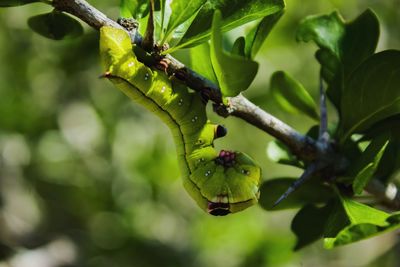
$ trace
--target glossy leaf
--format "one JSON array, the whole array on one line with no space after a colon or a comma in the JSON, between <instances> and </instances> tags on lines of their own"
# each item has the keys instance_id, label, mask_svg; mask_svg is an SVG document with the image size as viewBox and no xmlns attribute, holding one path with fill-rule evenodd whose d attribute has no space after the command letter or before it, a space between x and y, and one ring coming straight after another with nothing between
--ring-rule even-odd
<instances>
[{"instance_id":1,"label":"glossy leaf","mask_svg":"<svg viewBox=\"0 0 400 267\"><path fill-rule=\"evenodd\" d=\"M337 11L336 11L328 15L316 15L310 16L304 19L301 23L297 31L296 36L297 40L307 42L312 40L320 47L325 48L332 52L339 58L341 53L339 45L340 45L340 40L344 34L345 31L344 26L344 22L343 20Z\"/></svg>"},{"instance_id":2,"label":"glossy leaf","mask_svg":"<svg viewBox=\"0 0 400 267\"><path fill-rule=\"evenodd\" d=\"M281 11L270 15L263 18L246 36L246 56L252 59L254 59L257 53L261 47L267 37L275 25L284 13L282 9Z\"/></svg>"},{"instance_id":3,"label":"glossy leaf","mask_svg":"<svg viewBox=\"0 0 400 267\"><path fill-rule=\"evenodd\" d=\"M344 197L340 197L342 207L337 207L336 211L332 213L329 219L328 227L325 229L326 233L330 232L333 233L329 227L336 227L334 221L334 217L341 217L345 216L347 219L347 225L344 227L334 235L329 234L325 234L324 245L327 248L332 248L337 246L344 245L377 235L385 231L392 230L400 227L397 220L393 219L394 222L390 222L391 215L385 212L381 211L360 203Z\"/></svg>"},{"instance_id":4,"label":"glossy leaf","mask_svg":"<svg viewBox=\"0 0 400 267\"><path fill-rule=\"evenodd\" d=\"M160 31L159 39L162 39L165 33L164 25L165 21L165 17L167 12L166 11L166 0L160 0L159 2L161 14L160 12L160 28L159 33ZM170 17L170 13L169 16L167 17Z\"/></svg>"},{"instance_id":5,"label":"glossy leaf","mask_svg":"<svg viewBox=\"0 0 400 267\"><path fill-rule=\"evenodd\" d=\"M168 25L166 29L165 38L167 42L169 38L169 37L174 30L181 24L185 22L187 20L199 10L206 1L207 0L193 0L189 1L185 0L173 0L171 4L171 11L172 11L171 15L169 19Z\"/></svg>"},{"instance_id":6,"label":"glossy leaf","mask_svg":"<svg viewBox=\"0 0 400 267\"><path fill-rule=\"evenodd\" d=\"M210 56L210 46L207 42L190 49L191 65L192 69L208 79L213 82L216 83L218 82L213 70L211 61Z\"/></svg>"},{"instance_id":7,"label":"glossy leaf","mask_svg":"<svg viewBox=\"0 0 400 267\"><path fill-rule=\"evenodd\" d=\"M281 164L290 165L298 167L302 167L302 165L297 159L283 143L279 141L275 140L272 140L274 141L269 142L267 148L267 155L270 160L277 163Z\"/></svg>"},{"instance_id":8,"label":"glossy leaf","mask_svg":"<svg viewBox=\"0 0 400 267\"><path fill-rule=\"evenodd\" d=\"M377 168L388 143L387 136L380 136L382 137L375 138L369 145L363 153L360 158L355 164L353 171L355 171L356 175L352 185L353 191L357 194L361 194L364 188L372 178Z\"/></svg>"},{"instance_id":9,"label":"glossy leaf","mask_svg":"<svg viewBox=\"0 0 400 267\"><path fill-rule=\"evenodd\" d=\"M218 9L222 11L222 18L220 31L225 32L249 22L252 21L263 18L281 11L284 7L284 0L232 0L228 1L222 0L218 0L212 1L208 0L199 11L190 27L188 29L178 45L178 48L194 46L206 40L210 37L212 24L210 19L213 15L214 11Z\"/></svg>"},{"instance_id":10,"label":"glossy leaf","mask_svg":"<svg viewBox=\"0 0 400 267\"><path fill-rule=\"evenodd\" d=\"M36 2L40 2L40 0L1 0L0 3L0 7L7 7L18 6L32 3Z\"/></svg>"},{"instance_id":11,"label":"glossy leaf","mask_svg":"<svg viewBox=\"0 0 400 267\"><path fill-rule=\"evenodd\" d=\"M73 38L80 36L83 32L83 28L79 22L73 18L65 14L56 11L48 13L39 15L29 18L28 23L29 27L36 32L41 35L50 39L59 40Z\"/></svg>"},{"instance_id":12,"label":"glossy leaf","mask_svg":"<svg viewBox=\"0 0 400 267\"><path fill-rule=\"evenodd\" d=\"M368 9L355 19L355 20L345 24L346 33L343 38L341 47L342 53L341 59L342 59L344 71L344 79L347 80L349 76L362 62L373 54L374 54L379 38L380 31L379 28L379 21L375 13L372 10Z\"/></svg>"},{"instance_id":13,"label":"glossy leaf","mask_svg":"<svg viewBox=\"0 0 400 267\"><path fill-rule=\"evenodd\" d=\"M135 3L134 1L124 0L120 0L120 16L124 18L131 18L135 17L133 15L135 8Z\"/></svg>"},{"instance_id":14,"label":"glossy leaf","mask_svg":"<svg viewBox=\"0 0 400 267\"><path fill-rule=\"evenodd\" d=\"M301 112L316 120L320 119L317 110L316 105L313 99L302 85L291 77L285 72L281 71L277 71L272 75L271 80L271 93L275 98L282 108L289 112L297 113Z\"/></svg>"},{"instance_id":15,"label":"glossy leaf","mask_svg":"<svg viewBox=\"0 0 400 267\"><path fill-rule=\"evenodd\" d=\"M311 16L302 21L297 33L297 39L306 42L312 40L321 48L324 48L333 53L344 65L347 75L364 60L374 53L379 37L379 22L375 14L369 9L368 9L353 21L346 23L341 17L338 12L334 12L328 15L316 16Z\"/></svg>"},{"instance_id":16,"label":"glossy leaf","mask_svg":"<svg viewBox=\"0 0 400 267\"><path fill-rule=\"evenodd\" d=\"M333 203L331 203L324 206L320 207L310 204L308 204L301 208L295 216L292 221L291 228L292 232L296 235L297 241L294 250L298 250L322 238L324 233L325 225L328 219L333 207Z\"/></svg>"},{"instance_id":17,"label":"glossy leaf","mask_svg":"<svg viewBox=\"0 0 400 267\"><path fill-rule=\"evenodd\" d=\"M121 0L120 5L120 15L125 18L131 18L140 19L144 17L148 14L149 10L149 1L147 0Z\"/></svg>"},{"instance_id":18,"label":"glossy leaf","mask_svg":"<svg viewBox=\"0 0 400 267\"><path fill-rule=\"evenodd\" d=\"M245 38L241 36L242 37L237 38L234 43L232 47L231 52L233 55L237 55L243 57L245 57Z\"/></svg>"},{"instance_id":19,"label":"glossy leaf","mask_svg":"<svg viewBox=\"0 0 400 267\"><path fill-rule=\"evenodd\" d=\"M310 203L325 203L329 201L329 199L333 198L334 194L330 187L326 186L322 184L311 181L304 184L298 189L294 192L288 196L288 198L283 201L278 205L274 207L272 206L275 202L287 189L296 179L294 178L276 178L264 182L261 186L260 191L261 193L259 202L262 207L267 210L273 210L273 211L285 209L297 208Z\"/></svg>"},{"instance_id":20,"label":"glossy leaf","mask_svg":"<svg viewBox=\"0 0 400 267\"><path fill-rule=\"evenodd\" d=\"M390 224L394 225L396 224L400 224L400 211L396 212L395 212L391 214L387 220Z\"/></svg>"},{"instance_id":21,"label":"glossy leaf","mask_svg":"<svg viewBox=\"0 0 400 267\"><path fill-rule=\"evenodd\" d=\"M400 169L400 115L396 115L382 121L370 127L364 136L365 140L370 140L375 138L383 134L389 135L390 141L386 148L375 174L376 178L386 184L391 180L389 179L394 179L397 175L393 175L396 170Z\"/></svg>"},{"instance_id":22,"label":"glossy leaf","mask_svg":"<svg viewBox=\"0 0 400 267\"><path fill-rule=\"evenodd\" d=\"M211 42L211 60L213 68L223 95L224 96L235 96L247 89L254 79L258 69L258 63L243 57L226 53L222 47L222 34L220 30L221 14L218 10L214 13L213 22L213 28Z\"/></svg>"},{"instance_id":23,"label":"glossy leaf","mask_svg":"<svg viewBox=\"0 0 400 267\"><path fill-rule=\"evenodd\" d=\"M379 164L377 169L375 173L375 176L382 182L386 184L391 181L391 180L396 178L395 172L400 169L400 143L397 139L396 141L391 140L386 147Z\"/></svg>"},{"instance_id":24,"label":"glossy leaf","mask_svg":"<svg viewBox=\"0 0 400 267\"><path fill-rule=\"evenodd\" d=\"M366 59L373 54L376 48L379 36L379 22L375 14L369 9L368 9L353 21L346 23L341 17L338 12L334 12L328 15L316 16L311 16L302 21L297 33L297 39L306 42L312 40L324 51L317 53L317 57L321 65L325 79L329 85L327 93L338 109L340 108L340 101L343 88L345 82L354 69ZM328 70L333 73L330 74L331 78L327 78ZM337 66L332 69L332 63Z\"/></svg>"},{"instance_id":25,"label":"glossy leaf","mask_svg":"<svg viewBox=\"0 0 400 267\"><path fill-rule=\"evenodd\" d=\"M379 121L389 117L400 113L400 51L394 50L388 50L376 54L372 56L357 68L347 83L346 89L343 93L341 107L343 114L339 129L339 133L341 138L341 142L345 141L352 133L360 133Z\"/></svg>"}]
</instances>

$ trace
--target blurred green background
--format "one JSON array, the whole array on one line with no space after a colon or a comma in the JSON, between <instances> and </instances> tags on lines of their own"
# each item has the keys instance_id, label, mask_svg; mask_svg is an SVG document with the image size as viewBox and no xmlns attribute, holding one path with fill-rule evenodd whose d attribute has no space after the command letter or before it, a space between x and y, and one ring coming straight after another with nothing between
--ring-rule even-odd
<instances>
[{"instance_id":1,"label":"blurred green background","mask_svg":"<svg viewBox=\"0 0 400 267\"><path fill-rule=\"evenodd\" d=\"M42 38L29 30L26 23L28 17L49 11L48 6L33 4L28 6L0 9L0 267L108 266L222 266L229 267L250 266L400 266L400 254L399 235L393 232L348 246L329 251L323 249L320 241L298 252L291 252L296 240L289 227L295 211L266 212L257 206L236 214L224 217L212 217L201 211L189 197L182 187L172 138L167 127L156 117L140 106L132 103L106 80L98 79L101 72L98 53L98 33L85 26L85 35L77 39L58 42ZM314 58L315 47L311 44L300 44L295 42L295 32L299 21L307 15L331 12L337 8L346 19L352 19L370 6L381 20L381 37L378 50L400 47L400 0L337 0L305 1L287 0L287 11L265 43L257 58L261 65L256 80L246 94L250 99L303 133L315 123L302 115L282 113L268 94L270 74L277 70L286 70L305 85L316 99L318 66ZM229 130L228 136L216 142L217 148L226 148L243 151L253 156L262 166L264 180L275 177L299 175L300 169L276 165L266 158L266 145L272 139L263 132L235 118L222 119L210 113L212 120L225 124ZM94 1L89 1L112 18L118 17L118 1ZM187 50L176 54L183 62L188 62ZM330 118L334 123L335 115L331 111Z\"/></svg>"}]
</instances>

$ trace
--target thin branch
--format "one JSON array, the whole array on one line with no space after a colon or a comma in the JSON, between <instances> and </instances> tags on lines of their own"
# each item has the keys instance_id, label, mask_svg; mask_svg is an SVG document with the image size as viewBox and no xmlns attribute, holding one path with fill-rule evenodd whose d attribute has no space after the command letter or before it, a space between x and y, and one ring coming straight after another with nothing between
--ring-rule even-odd
<instances>
[{"instance_id":1,"label":"thin branch","mask_svg":"<svg viewBox=\"0 0 400 267\"><path fill-rule=\"evenodd\" d=\"M99 30L103 26L111 26L117 28L124 29L118 23L110 19L104 14L92 6L88 2L81 0L53 0L53 5L57 10L66 12L71 14L79 18L93 28Z\"/></svg>"},{"instance_id":2,"label":"thin branch","mask_svg":"<svg viewBox=\"0 0 400 267\"><path fill-rule=\"evenodd\" d=\"M230 114L231 115L241 118L247 122L268 133L281 141L298 157L303 160L308 161L315 159L320 152L316 143L312 138L302 135L286 124L263 110L241 95L229 99L229 105L232 110Z\"/></svg>"},{"instance_id":3,"label":"thin branch","mask_svg":"<svg viewBox=\"0 0 400 267\"><path fill-rule=\"evenodd\" d=\"M154 39L154 33L155 29L154 24L154 0L150 0L150 8L148 21L145 34L142 43L142 47L145 51L150 52L154 49L155 42Z\"/></svg>"},{"instance_id":4,"label":"thin branch","mask_svg":"<svg viewBox=\"0 0 400 267\"><path fill-rule=\"evenodd\" d=\"M219 87L212 82L196 72L189 68L179 61L168 54L165 57L168 62L167 74L173 74L190 88L196 91L203 91L209 98L211 100L215 103L221 103L222 96Z\"/></svg>"},{"instance_id":5,"label":"thin branch","mask_svg":"<svg viewBox=\"0 0 400 267\"><path fill-rule=\"evenodd\" d=\"M322 75L320 72L319 79L319 85L320 105L320 123L319 136L318 140L324 143L328 143L330 138L329 136L328 129L328 117L327 113L326 96L325 90L323 84L323 80Z\"/></svg>"},{"instance_id":6,"label":"thin branch","mask_svg":"<svg viewBox=\"0 0 400 267\"><path fill-rule=\"evenodd\" d=\"M241 118L285 143L299 159L308 161L314 159L320 155L319 147L314 140L302 135L286 124L256 106L244 97L240 95L230 99L230 108L232 112L226 115L232 115ZM197 91L205 92L210 99L216 103L221 103L221 94L218 86L192 70L168 54L166 58L169 62L167 72L172 73L179 79L183 81L187 86ZM101 12L83 0L54 0L53 5L56 9L69 13L79 18L94 28L99 29L103 26L112 26L118 28L123 28ZM142 40L138 33L131 40Z\"/></svg>"}]
</instances>

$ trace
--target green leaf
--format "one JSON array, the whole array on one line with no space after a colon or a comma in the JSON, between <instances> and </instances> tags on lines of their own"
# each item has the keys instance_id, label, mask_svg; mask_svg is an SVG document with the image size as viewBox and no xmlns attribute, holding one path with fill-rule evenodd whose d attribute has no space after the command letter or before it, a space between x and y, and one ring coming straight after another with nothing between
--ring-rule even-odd
<instances>
[{"instance_id":1,"label":"green leaf","mask_svg":"<svg viewBox=\"0 0 400 267\"><path fill-rule=\"evenodd\" d=\"M258 71L258 63L246 58L224 52L222 46L222 34L220 30L221 14L218 9L213 16L213 28L211 42L211 62L223 96L235 96L249 87Z\"/></svg>"},{"instance_id":2,"label":"green leaf","mask_svg":"<svg viewBox=\"0 0 400 267\"><path fill-rule=\"evenodd\" d=\"M234 43L231 50L231 54L236 55L243 57L245 57L245 38L241 36L242 37L237 38Z\"/></svg>"},{"instance_id":3,"label":"green leaf","mask_svg":"<svg viewBox=\"0 0 400 267\"><path fill-rule=\"evenodd\" d=\"M368 9L353 21L346 23L340 16L338 12L334 12L328 15L316 16L310 16L303 20L297 32L297 39L306 42L312 40L324 51L317 53L317 57L321 65L325 80L327 81L329 86L327 92L332 101L339 110L340 106L340 101L344 83L357 66L374 53L379 37L379 21L375 14L369 9ZM327 76L327 70L331 71L330 78ZM332 64L337 66L332 69Z\"/></svg>"},{"instance_id":4,"label":"green leaf","mask_svg":"<svg viewBox=\"0 0 400 267\"><path fill-rule=\"evenodd\" d=\"M326 205L320 207L310 204L305 205L304 207L300 209L293 219L291 224L291 228L292 232L296 235L297 241L294 250L298 250L314 242L323 237L325 225L332 211L333 205L331 202Z\"/></svg>"},{"instance_id":5,"label":"green leaf","mask_svg":"<svg viewBox=\"0 0 400 267\"><path fill-rule=\"evenodd\" d=\"M48 13L39 15L29 18L28 23L29 27L34 31L43 36L50 39L56 40L60 40L74 38L79 36L83 34L83 29L81 25L78 21L71 17L65 14L56 11Z\"/></svg>"},{"instance_id":6,"label":"green leaf","mask_svg":"<svg viewBox=\"0 0 400 267\"><path fill-rule=\"evenodd\" d=\"M210 56L210 47L209 43L206 42L202 44L190 49L191 65L192 69L197 72L199 73L211 81L215 83L218 83L217 78L216 78L213 70L211 61Z\"/></svg>"},{"instance_id":7,"label":"green leaf","mask_svg":"<svg viewBox=\"0 0 400 267\"><path fill-rule=\"evenodd\" d=\"M302 21L297 32L297 39L306 42L313 40L320 48L324 48L333 53L344 65L346 76L368 57L374 53L379 37L379 21L375 14L369 9L364 12L352 22L346 23L336 11L328 15L316 16L312 16L308 17Z\"/></svg>"},{"instance_id":8,"label":"green leaf","mask_svg":"<svg viewBox=\"0 0 400 267\"><path fill-rule=\"evenodd\" d=\"M267 155L271 161L281 164L290 165L298 167L303 167L302 165L297 159L283 143L277 140L272 140L274 141L269 142L267 148Z\"/></svg>"},{"instance_id":9,"label":"green leaf","mask_svg":"<svg viewBox=\"0 0 400 267\"><path fill-rule=\"evenodd\" d=\"M400 227L398 223L397 217L391 217L391 215L387 213L368 206L344 197L340 197L341 203L341 207L338 206L334 212L333 211L330 217L325 232L324 246L329 249L334 247L351 243L380 234L386 231L392 230ZM338 220L334 220L340 217L346 217L345 226L340 230L335 232L330 229L332 227L337 227ZM342 218L341 222L345 222Z\"/></svg>"},{"instance_id":10,"label":"green leaf","mask_svg":"<svg viewBox=\"0 0 400 267\"><path fill-rule=\"evenodd\" d=\"M321 203L325 203L335 196L331 188L325 185L311 181L304 184L298 189L288 196L288 198L283 201L278 205L274 207L272 206L275 202L287 189L296 179L294 178L276 178L264 182L261 186L260 191L260 197L259 202L262 207L267 210L271 210L275 211L277 210L297 208L302 206L306 204L313 203L317 204Z\"/></svg>"},{"instance_id":11,"label":"green leaf","mask_svg":"<svg viewBox=\"0 0 400 267\"><path fill-rule=\"evenodd\" d=\"M400 211L396 212L395 212L391 214L387 220L391 225L393 225L400 224Z\"/></svg>"},{"instance_id":12,"label":"green leaf","mask_svg":"<svg viewBox=\"0 0 400 267\"><path fill-rule=\"evenodd\" d=\"M370 140L374 138L383 134L385 134L390 135L391 139L400 142L400 114L394 116L392 116L386 119L382 120L375 124L371 127L364 133L363 140Z\"/></svg>"},{"instance_id":13,"label":"green leaf","mask_svg":"<svg viewBox=\"0 0 400 267\"><path fill-rule=\"evenodd\" d=\"M379 121L389 117L400 113L400 51L394 50L388 50L376 54L372 56L358 67L351 76L342 97L341 109L343 113L339 128L339 134L342 143L354 133L360 133Z\"/></svg>"},{"instance_id":14,"label":"green leaf","mask_svg":"<svg viewBox=\"0 0 400 267\"><path fill-rule=\"evenodd\" d=\"M333 238L337 236L339 232L343 230L344 228L350 224L349 218L348 218L341 202L338 198L336 198L332 201L333 203L333 208L326 222L323 236L325 239L328 238Z\"/></svg>"},{"instance_id":15,"label":"green leaf","mask_svg":"<svg viewBox=\"0 0 400 267\"><path fill-rule=\"evenodd\" d=\"M375 173L375 176L382 182L386 184L392 180L390 179L395 179L396 177L396 173L400 168L400 142L398 141L390 141L386 147L384 153L381 158L380 162L377 169Z\"/></svg>"},{"instance_id":16,"label":"green leaf","mask_svg":"<svg viewBox=\"0 0 400 267\"><path fill-rule=\"evenodd\" d=\"M127 18L131 18L140 19L144 17L148 14L149 10L149 3L151 3L147 0L121 0L120 5L120 13L121 17Z\"/></svg>"},{"instance_id":17,"label":"green leaf","mask_svg":"<svg viewBox=\"0 0 400 267\"><path fill-rule=\"evenodd\" d=\"M171 34L179 25L183 23L187 20L199 10L206 1L207 0L189 0L191 1L183 0L173 0L171 4L171 9L172 11L166 31L164 40L168 41Z\"/></svg>"},{"instance_id":18,"label":"green leaf","mask_svg":"<svg viewBox=\"0 0 400 267\"><path fill-rule=\"evenodd\" d=\"M271 93L275 98L282 108L289 112L297 113L301 112L318 121L319 117L317 111L316 104L305 88L297 81L292 78L285 72L281 71L277 71L272 75L271 80Z\"/></svg>"},{"instance_id":19,"label":"green leaf","mask_svg":"<svg viewBox=\"0 0 400 267\"><path fill-rule=\"evenodd\" d=\"M32 3L37 2L41 2L41 0L1 0L0 3L0 7L10 7L23 5Z\"/></svg>"},{"instance_id":20,"label":"green leaf","mask_svg":"<svg viewBox=\"0 0 400 267\"><path fill-rule=\"evenodd\" d=\"M365 140L370 140L378 137L383 134L388 135L390 140L381 159L377 170L374 176L385 184L396 177L396 171L400 169L400 115L396 115L379 122L370 127L364 135L363 138Z\"/></svg>"},{"instance_id":21,"label":"green leaf","mask_svg":"<svg viewBox=\"0 0 400 267\"><path fill-rule=\"evenodd\" d=\"M283 9L280 11L265 17L246 35L246 56L252 59L254 59L256 55L259 50L272 29L284 13Z\"/></svg>"},{"instance_id":22,"label":"green leaf","mask_svg":"<svg viewBox=\"0 0 400 267\"><path fill-rule=\"evenodd\" d=\"M361 194L364 188L372 178L376 171L383 154L389 142L387 139L387 136L383 135L383 136L373 139L372 141L366 149L362 154L359 160L354 164L356 166L351 170L356 173L355 178L352 185L355 194Z\"/></svg>"},{"instance_id":23,"label":"green leaf","mask_svg":"<svg viewBox=\"0 0 400 267\"><path fill-rule=\"evenodd\" d=\"M161 14L160 15L160 34L159 39L165 38L164 37L164 33L165 35L164 28L165 19L166 11L166 0L161 0L159 1Z\"/></svg>"},{"instance_id":24,"label":"green leaf","mask_svg":"<svg viewBox=\"0 0 400 267\"><path fill-rule=\"evenodd\" d=\"M374 224L380 226L386 226L387 224L386 220L390 215L385 212L381 211L360 203L345 197L341 197L341 202L344 208L349 219L351 224L362 224L367 223Z\"/></svg>"},{"instance_id":25,"label":"green leaf","mask_svg":"<svg viewBox=\"0 0 400 267\"><path fill-rule=\"evenodd\" d=\"M301 41L307 42L312 40L321 48L325 48L329 51L333 52L338 58L341 58L341 53L340 43L345 33L345 28L343 20L337 11L336 11L328 15L324 15L310 16L306 18L301 22L296 34L296 40Z\"/></svg>"},{"instance_id":26,"label":"green leaf","mask_svg":"<svg viewBox=\"0 0 400 267\"><path fill-rule=\"evenodd\" d=\"M372 178L377 168L377 164L378 163L372 162L368 164L357 174L352 185L352 186L354 193L358 195L362 193L364 188L367 184ZM381 157L381 153L377 155L379 159L377 160L379 161Z\"/></svg>"},{"instance_id":27,"label":"green leaf","mask_svg":"<svg viewBox=\"0 0 400 267\"><path fill-rule=\"evenodd\" d=\"M134 17L133 14L132 14L135 9L135 6L133 1L125 0L120 0L120 17L125 18L132 18Z\"/></svg>"},{"instance_id":28,"label":"green leaf","mask_svg":"<svg viewBox=\"0 0 400 267\"><path fill-rule=\"evenodd\" d=\"M353 71L364 61L374 53L378 43L380 31L379 28L379 21L375 13L372 10L368 9L364 12L353 21L345 24L346 33L343 38L341 48L342 54L341 58L343 63L344 71L344 79L346 80Z\"/></svg>"},{"instance_id":29,"label":"green leaf","mask_svg":"<svg viewBox=\"0 0 400 267\"><path fill-rule=\"evenodd\" d=\"M176 48L180 48L194 46L205 41L210 37L212 24L210 19L213 15L214 11L218 9L222 11L222 18L220 31L224 32L240 26L251 21L263 18L281 11L284 7L284 0L232 0L228 1L224 0L213 0L215 1L208 0L201 8L196 16L196 17Z\"/></svg>"}]
</instances>

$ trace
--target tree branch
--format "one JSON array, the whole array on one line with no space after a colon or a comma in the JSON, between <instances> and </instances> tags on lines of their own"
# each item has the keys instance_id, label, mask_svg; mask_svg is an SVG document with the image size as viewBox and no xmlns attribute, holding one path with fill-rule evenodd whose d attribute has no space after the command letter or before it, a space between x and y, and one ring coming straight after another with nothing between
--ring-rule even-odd
<instances>
[{"instance_id":1,"label":"tree branch","mask_svg":"<svg viewBox=\"0 0 400 267\"><path fill-rule=\"evenodd\" d=\"M227 116L231 115L242 119L276 138L282 142L301 160L309 162L320 159L331 157L333 162L338 160L338 155L332 155L332 149L324 144L309 137L301 134L283 122L256 106L242 95L238 95L229 99L229 108L221 113L221 108L218 113ZM216 104L217 108L221 106L221 94L218 86L192 70L171 56L166 54L165 58L168 62L168 67L166 71L182 81L189 87L195 90L204 93ZM58 10L68 13L77 17L95 29L99 30L103 26L110 26L126 30L116 22L108 17L85 1L83 0L53 0L52 5ZM378 198L383 200L389 208L400 208L400 194L398 193L391 199L387 198L386 189L379 181L375 181L367 186L366 190ZM136 31L127 31L130 35L133 43L141 44L142 38Z\"/></svg>"},{"instance_id":2,"label":"tree branch","mask_svg":"<svg viewBox=\"0 0 400 267\"><path fill-rule=\"evenodd\" d=\"M241 95L229 99L229 103L231 112L227 114L241 118L285 143L294 154L301 160L309 161L314 159L321 154L315 141L311 138L302 135L286 124L269 114L252 103L243 96ZM123 29L119 24L109 18L84 0L53 0L53 6L57 9L71 14L79 18L95 29L99 30L103 26L110 26ZM210 99L216 103L221 103L221 94L218 86L192 70L171 56L167 54L168 66L167 72L172 73L189 87L197 91L205 92ZM143 40L137 33L133 40Z\"/></svg>"},{"instance_id":3,"label":"tree branch","mask_svg":"<svg viewBox=\"0 0 400 267\"><path fill-rule=\"evenodd\" d=\"M240 118L275 137L285 144L296 156L305 161L312 161L319 155L323 153L319 148L315 140L299 133L289 126L252 103L242 95L238 95L229 99L229 104L232 110L230 114Z\"/></svg>"},{"instance_id":4,"label":"tree branch","mask_svg":"<svg viewBox=\"0 0 400 267\"><path fill-rule=\"evenodd\" d=\"M53 5L57 10L66 12L71 14L79 18L93 28L99 30L103 26L111 26L116 28L125 29L114 21L110 19L104 14L92 6L88 2L81 0L53 0Z\"/></svg>"}]
</instances>

